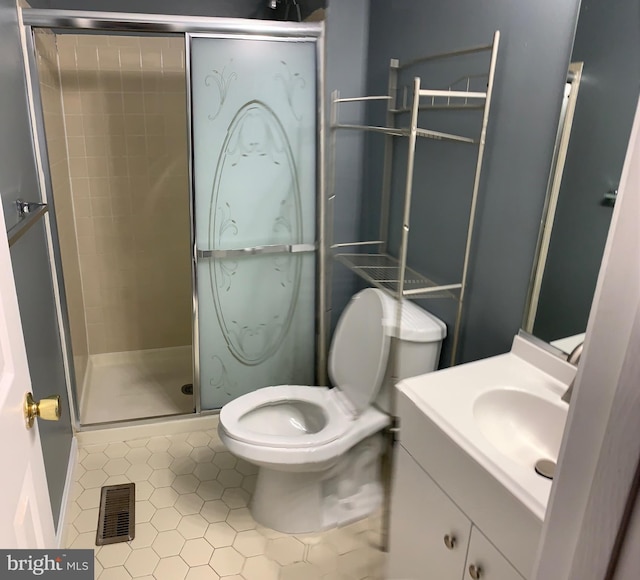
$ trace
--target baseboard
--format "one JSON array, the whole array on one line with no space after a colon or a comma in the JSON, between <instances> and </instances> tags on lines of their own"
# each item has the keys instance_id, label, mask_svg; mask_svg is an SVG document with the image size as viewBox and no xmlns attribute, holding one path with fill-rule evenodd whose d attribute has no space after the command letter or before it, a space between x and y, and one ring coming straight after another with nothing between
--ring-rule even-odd
<instances>
[{"instance_id":1,"label":"baseboard","mask_svg":"<svg viewBox=\"0 0 640 580\"><path fill-rule=\"evenodd\" d=\"M164 435L206 430L217 429L218 423L218 414L211 414L203 416L162 420L154 419L149 419L134 425L129 425L121 427L108 426L77 432L76 436L81 447L94 444L100 444L131 440Z\"/></svg>"},{"instance_id":2,"label":"baseboard","mask_svg":"<svg viewBox=\"0 0 640 580\"><path fill-rule=\"evenodd\" d=\"M76 437L72 438L63 493L60 512L56 532L56 544L59 549L66 547L63 545L65 537L66 521L68 508L71 502L71 496L74 483L74 472L78 457L78 441Z\"/></svg>"}]
</instances>

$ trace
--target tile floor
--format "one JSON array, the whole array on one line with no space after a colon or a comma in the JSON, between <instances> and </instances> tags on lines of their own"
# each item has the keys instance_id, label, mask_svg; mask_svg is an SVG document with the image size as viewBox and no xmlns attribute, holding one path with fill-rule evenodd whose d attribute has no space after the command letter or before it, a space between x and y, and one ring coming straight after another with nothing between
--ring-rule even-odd
<instances>
[{"instance_id":1,"label":"tile floor","mask_svg":"<svg viewBox=\"0 0 640 580\"><path fill-rule=\"evenodd\" d=\"M81 412L81 423L86 424L94 424L106 422L188 413L193 412L193 397L183 394L180 389L182 385L192 382L192 361L191 346L91 355L85 389L82 397Z\"/></svg>"},{"instance_id":2,"label":"tile floor","mask_svg":"<svg viewBox=\"0 0 640 580\"><path fill-rule=\"evenodd\" d=\"M383 578L384 554L378 550L380 519L377 515L344 527L316 534L291 536L262 527L253 520L247 508L256 479L256 468L230 454L221 443L215 429L203 431L84 447L80 449L65 533L66 547L96 549L96 578L103 580L126 580L133 578L164 580L314 580L379 580ZM101 485L136 482L136 534L133 542L95 547L95 538Z\"/></svg>"}]
</instances>

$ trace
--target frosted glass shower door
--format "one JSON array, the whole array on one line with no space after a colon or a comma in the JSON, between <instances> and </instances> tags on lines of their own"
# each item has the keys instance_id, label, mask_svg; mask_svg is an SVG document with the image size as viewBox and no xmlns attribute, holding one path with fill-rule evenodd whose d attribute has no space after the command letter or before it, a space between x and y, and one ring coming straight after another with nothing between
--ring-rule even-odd
<instances>
[{"instance_id":1,"label":"frosted glass shower door","mask_svg":"<svg viewBox=\"0 0 640 580\"><path fill-rule=\"evenodd\" d=\"M202 409L215 409L245 393L270 385L289 384L311 384L314 377L315 330L316 148L316 49L314 41L293 42L282 39L213 38L194 35L190 37L193 161L200 392Z\"/></svg>"}]
</instances>

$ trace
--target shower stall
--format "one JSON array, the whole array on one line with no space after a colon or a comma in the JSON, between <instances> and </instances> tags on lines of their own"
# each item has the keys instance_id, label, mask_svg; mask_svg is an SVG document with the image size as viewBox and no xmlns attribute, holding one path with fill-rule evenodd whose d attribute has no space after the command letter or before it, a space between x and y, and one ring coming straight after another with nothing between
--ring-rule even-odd
<instances>
[{"instance_id":1,"label":"shower stall","mask_svg":"<svg viewBox=\"0 0 640 580\"><path fill-rule=\"evenodd\" d=\"M53 263L59 282L61 328L65 328L66 364L77 427L133 420L213 412L240 395L268 385L324 383L325 349L324 266L321 220L324 208L321 192L322 121L321 117L322 25L273 22L23 9L34 111L34 127L43 184L53 223Z\"/></svg>"}]
</instances>

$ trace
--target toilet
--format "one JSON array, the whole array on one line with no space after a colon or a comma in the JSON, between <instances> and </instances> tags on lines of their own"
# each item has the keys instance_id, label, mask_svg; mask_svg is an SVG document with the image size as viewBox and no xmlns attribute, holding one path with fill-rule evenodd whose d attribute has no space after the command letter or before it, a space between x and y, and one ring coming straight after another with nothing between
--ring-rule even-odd
<instances>
[{"instance_id":1,"label":"toilet","mask_svg":"<svg viewBox=\"0 0 640 580\"><path fill-rule=\"evenodd\" d=\"M397 302L381 290L368 288L355 295L342 313L335 331L329 355L329 374L334 387L284 385L262 388L231 401L221 409L218 427L220 438L231 453L259 467L256 486L250 507L253 518L262 525L286 533L310 533L345 524L367 516L381 505L383 493L380 474L380 459L383 449L382 431L390 422L388 399L392 387L388 365L391 338L396 332ZM396 376L400 379L436 370L446 327L443 322L411 302L404 301L398 343Z\"/></svg>"}]
</instances>

